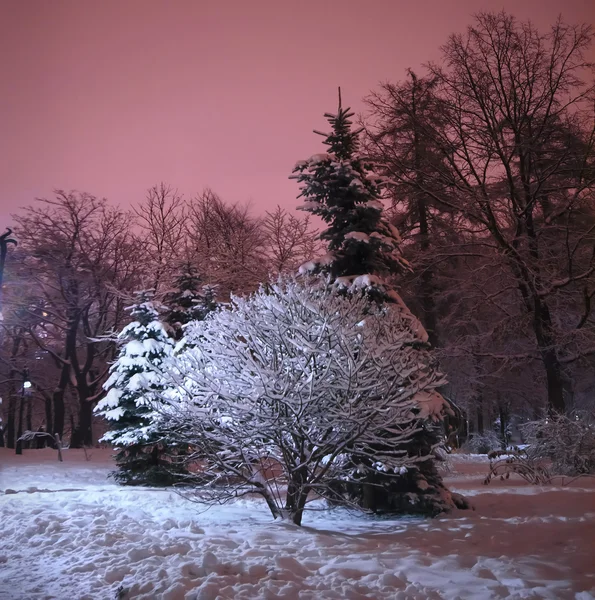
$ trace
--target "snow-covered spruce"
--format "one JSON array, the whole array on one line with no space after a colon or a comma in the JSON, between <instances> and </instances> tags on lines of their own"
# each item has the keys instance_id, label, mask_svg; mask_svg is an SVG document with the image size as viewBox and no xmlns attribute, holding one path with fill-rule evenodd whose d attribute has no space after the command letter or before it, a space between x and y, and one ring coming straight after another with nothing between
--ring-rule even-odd
<instances>
[{"instance_id":1,"label":"snow-covered spruce","mask_svg":"<svg viewBox=\"0 0 595 600\"><path fill-rule=\"evenodd\" d=\"M144 291L137 294L137 303L129 308L134 321L127 325L117 337L122 344L118 359L110 369L110 375L104 386L108 393L97 405L95 412L109 421L110 429L100 441L110 443L118 449L116 460L118 470L114 476L118 482L126 484L141 484L162 485L172 483L174 466L164 457L168 450L160 429L158 412L154 409L159 400L159 395L163 388L159 371L164 361L173 352L173 344L159 318L160 305L152 300L152 292Z\"/></svg>"},{"instance_id":2,"label":"snow-covered spruce","mask_svg":"<svg viewBox=\"0 0 595 600\"><path fill-rule=\"evenodd\" d=\"M387 479L399 479L429 457L406 454L407 443L419 430L421 419L436 417L442 409L442 397L434 391L443 381L441 375L427 364L425 353L418 348L417 339L396 306L372 304L364 295L340 295L328 281L318 277L298 282L291 280L268 285L247 299L233 298L230 308L212 314L204 321L188 325L186 336L197 343L170 358L164 376L169 378L162 408L170 437L193 448L200 468L201 498L217 502L248 493L258 493L265 499L273 515L300 524L307 499L317 495L336 501L346 482L356 482L372 472L381 471Z\"/></svg>"},{"instance_id":3,"label":"snow-covered spruce","mask_svg":"<svg viewBox=\"0 0 595 600\"><path fill-rule=\"evenodd\" d=\"M328 152L297 162L292 177L300 183L300 197L306 199L301 208L321 217L329 226L320 236L328 242L328 253L319 259L303 265L299 272L321 272L329 274L336 286L347 294L363 294L370 300L391 305L391 310L399 313L402 321L407 321L413 344L417 344L420 359L430 372L436 368L428 351L428 335L418 319L413 316L391 285L391 278L409 267L400 250L400 238L397 230L385 217L381 195L384 179L372 173L371 166L359 153L359 130L352 129L350 108L342 108L340 98L337 114L325 114L331 126L331 133L317 133L324 136ZM435 422L420 418L417 424L417 433L401 444L400 449L412 457L423 458L416 467L399 479L384 476L382 467L373 468L379 461L371 461L365 477L359 477L363 485L347 485L345 492L351 501L375 510L435 514L452 507L451 498L443 484L433 461L433 450L440 440L440 432ZM443 398L438 420L453 411ZM438 392L433 392L437 398L441 398Z\"/></svg>"},{"instance_id":4,"label":"snow-covered spruce","mask_svg":"<svg viewBox=\"0 0 595 600\"><path fill-rule=\"evenodd\" d=\"M409 267L401 254L399 232L385 219L381 193L384 179L374 174L370 166L360 155L358 151L360 130L352 130L351 109L343 109L340 104L337 115L325 114L332 128L330 133L318 133L326 138L324 142L329 152L316 154L296 164L291 177L300 183L300 197L304 198L304 203L298 208L312 213L323 219L329 225L321 234L321 239L328 242L328 255L303 265L300 272L321 271L328 273L334 278L341 278L341 283L348 286L357 278L367 275L366 285L370 291L381 286L383 276L394 274ZM359 285L365 282L360 278Z\"/></svg>"},{"instance_id":5,"label":"snow-covered spruce","mask_svg":"<svg viewBox=\"0 0 595 600\"><path fill-rule=\"evenodd\" d=\"M178 341L183 337L183 326L192 321L201 321L212 311L216 309L215 294L215 287L205 284L193 265L185 262L173 282L174 288L165 294L163 301L167 307L165 320L171 329L172 336Z\"/></svg>"}]
</instances>

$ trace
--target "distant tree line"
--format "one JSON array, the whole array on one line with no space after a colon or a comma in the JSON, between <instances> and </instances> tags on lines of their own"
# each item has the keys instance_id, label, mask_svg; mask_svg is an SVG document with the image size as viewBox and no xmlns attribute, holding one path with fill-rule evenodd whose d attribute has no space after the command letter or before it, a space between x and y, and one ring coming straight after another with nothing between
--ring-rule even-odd
<instances>
[{"instance_id":1,"label":"distant tree line","mask_svg":"<svg viewBox=\"0 0 595 600\"><path fill-rule=\"evenodd\" d=\"M190 265L204 284L209 284L219 300L228 300L230 293L240 294L253 290L271 274L294 270L311 256L317 245L308 217L296 217L279 208L260 217L252 216L246 206L225 204L214 192L207 190L192 200L185 200L170 187L162 183L150 189L144 201L127 212L87 193L57 191L52 199L42 199L13 217L19 245L10 247L4 275L1 355L4 441L11 449L22 432L39 427L68 438L72 447L92 444L98 436L92 432L93 408L102 395L109 366L116 356L115 335L130 320L127 311L136 290L151 288L158 299L173 294L185 265ZM31 387L23 388L25 378Z\"/></svg>"}]
</instances>

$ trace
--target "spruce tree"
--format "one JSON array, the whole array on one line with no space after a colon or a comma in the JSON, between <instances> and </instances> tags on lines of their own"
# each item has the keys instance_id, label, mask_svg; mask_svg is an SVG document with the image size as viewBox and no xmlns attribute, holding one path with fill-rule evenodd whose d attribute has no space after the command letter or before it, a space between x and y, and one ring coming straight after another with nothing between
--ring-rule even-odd
<instances>
[{"instance_id":1,"label":"spruce tree","mask_svg":"<svg viewBox=\"0 0 595 600\"><path fill-rule=\"evenodd\" d=\"M119 333L118 339L122 344L118 358L110 369L110 375L104 386L108 393L98 404L94 412L109 421L110 428L100 440L111 444L117 449L116 462L118 470L113 477L120 483L130 485L169 485L175 481L175 466L166 457L170 450L165 440L161 439L158 414L155 410L155 403L159 402L159 394L163 389L159 370L173 349L173 344L159 318L160 305L152 300L152 291L137 292L137 302L129 309L134 320Z\"/></svg>"},{"instance_id":2,"label":"spruce tree","mask_svg":"<svg viewBox=\"0 0 595 600\"><path fill-rule=\"evenodd\" d=\"M217 305L215 299L215 287L204 284L202 279L193 265L188 262L183 264L178 274L173 281L174 288L164 296L164 303L167 307L165 321L169 326L172 337L178 342L183 336L183 326L193 321L201 321L211 312L216 309Z\"/></svg>"},{"instance_id":3,"label":"spruce tree","mask_svg":"<svg viewBox=\"0 0 595 600\"><path fill-rule=\"evenodd\" d=\"M324 143L328 148L328 152L314 155L308 159L297 163L291 176L301 184L300 196L306 200L299 208L319 216L328 226L321 234L320 238L328 243L328 255L305 265L301 269L327 272L341 284L358 287L367 287L369 293L386 300L388 291L382 285L382 280L407 268L407 264L401 253L399 232L383 217L384 206L381 200L383 179L372 172L371 167L359 154L359 135L362 129L352 130L351 110L342 108L340 100L338 114L324 114L332 128L330 133L314 132L325 137Z\"/></svg>"},{"instance_id":4,"label":"spruce tree","mask_svg":"<svg viewBox=\"0 0 595 600\"><path fill-rule=\"evenodd\" d=\"M397 310L409 323L411 337L408 343L416 350L428 373L437 371L437 366L429 353L428 336L420 322L410 312L392 285L393 277L409 267L400 250L400 239L397 229L384 217L384 206L381 198L383 179L374 174L370 164L359 154L359 129L353 129L350 109L341 107L340 92L338 114L325 113L331 127L330 133L314 132L324 137L328 151L298 162L291 177L300 183L300 195L305 201L300 208L321 217L328 226L320 235L328 244L328 254L303 266L300 270L326 273L345 293L363 293L373 302L385 305L387 310ZM440 430L438 424L449 411L448 403L435 391L430 394L418 393L418 407L415 417L419 431L403 450L409 455L422 457L422 461L402 474L385 473L382 465L366 465L360 486L338 484L341 494L363 506L378 511L436 514L464 502L450 494L443 484L435 465L433 452L439 442Z\"/></svg>"}]
</instances>

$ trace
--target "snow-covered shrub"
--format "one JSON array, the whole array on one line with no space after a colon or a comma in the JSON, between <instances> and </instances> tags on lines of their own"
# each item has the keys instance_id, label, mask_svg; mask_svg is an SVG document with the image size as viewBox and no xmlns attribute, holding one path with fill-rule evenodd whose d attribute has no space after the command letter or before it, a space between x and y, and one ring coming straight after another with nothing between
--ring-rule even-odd
<instances>
[{"instance_id":1,"label":"snow-covered shrub","mask_svg":"<svg viewBox=\"0 0 595 600\"><path fill-rule=\"evenodd\" d=\"M476 454L486 454L492 451L502 449L502 441L500 436L495 431L487 430L482 433L472 433L463 445L462 450L469 453Z\"/></svg>"},{"instance_id":2,"label":"snow-covered shrub","mask_svg":"<svg viewBox=\"0 0 595 600\"><path fill-rule=\"evenodd\" d=\"M533 459L546 459L551 461L551 472L556 475L578 475L595 473L595 415L588 413L576 413L568 416L564 415L556 415L540 420L528 423L523 426L523 431L527 444L526 453Z\"/></svg>"},{"instance_id":3,"label":"snow-covered shrub","mask_svg":"<svg viewBox=\"0 0 595 600\"><path fill-rule=\"evenodd\" d=\"M498 477L502 480L509 479L510 474L517 474L530 484L537 485L546 485L552 483L552 475L546 465L540 460L529 456L523 451L499 450L501 451L493 451L488 454L490 461L490 469L484 481L484 485L488 485L493 479Z\"/></svg>"},{"instance_id":4,"label":"snow-covered shrub","mask_svg":"<svg viewBox=\"0 0 595 600\"><path fill-rule=\"evenodd\" d=\"M230 308L213 313L202 322L190 324L185 333L191 344L182 344L163 375L171 378L167 385L165 415L171 437L194 448L196 461L201 465L202 494L211 489L217 499L255 492L263 496L275 517L289 518L299 525L307 498L312 494L332 499L336 497L336 483L358 482L370 471L395 479L415 470L416 464L429 458L407 454L407 444L423 425L441 412L444 401L435 389L443 383L442 376L425 361L407 317L403 318L397 307L372 304L365 295L340 295L334 286L319 278L300 282L290 280L265 286L248 299L233 298Z\"/></svg>"}]
</instances>

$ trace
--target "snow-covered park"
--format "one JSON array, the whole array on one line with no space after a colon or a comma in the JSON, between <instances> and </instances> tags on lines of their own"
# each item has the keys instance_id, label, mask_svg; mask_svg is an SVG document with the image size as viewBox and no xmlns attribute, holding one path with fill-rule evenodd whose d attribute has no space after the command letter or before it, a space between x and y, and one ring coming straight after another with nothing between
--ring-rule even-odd
<instances>
[{"instance_id":1,"label":"snow-covered park","mask_svg":"<svg viewBox=\"0 0 595 600\"><path fill-rule=\"evenodd\" d=\"M286 162L281 153L271 162L269 149L294 146L291 122L312 109L303 103L287 112L271 131L249 111L251 123L273 132L261 153L251 139L242 152L242 123L216 99L233 135L215 126L223 145L205 154L225 158L225 180L241 186L241 195L226 201L210 188L187 196L165 181L150 188L143 201L128 183L114 201L68 188L86 179L55 181L55 193L19 210L0 239L0 600L397 599L496 599L595 600L595 137L590 54L595 34L591 25L566 23L560 16L547 31L500 10L477 13L465 33L452 33L434 61L394 82L388 79L350 109L338 88L336 111L323 113L327 123L308 158ZM241 198L251 198L249 172L266 173L268 189L281 176L297 183L287 200L306 214L298 216L255 195L255 211ZM359 52L346 71L371 73L372 59ZM209 91L183 120L193 132ZM35 179L32 172L10 189L28 195ZM147 113L128 134L137 135L159 119ZM193 186L214 174L192 162ZM311 53L344 61L346 55L334 41L329 51ZM79 122L118 122L73 110ZM247 152L266 161L244 172ZM90 163L110 164L90 154L85 134L83 154ZM318 76L295 90L329 85ZM279 40L265 54L281 58ZM309 73L299 42L299 70ZM65 69L79 88L78 69ZM155 177L160 159L148 162ZM116 80L108 98L120 96ZM355 102L366 90L348 92ZM220 80L234 79L213 68Z\"/></svg>"},{"instance_id":2,"label":"snow-covered park","mask_svg":"<svg viewBox=\"0 0 595 600\"><path fill-rule=\"evenodd\" d=\"M110 449L64 450L64 463L58 463L55 450L26 450L22 456L0 448L0 600L107 600L140 598L167 600L275 598L462 599L510 598L517 599L587 600L595 597L595 478L582 478L566 486L530 486L517 476L482 485L489 466L485 456L452 455L445 480L450 489L468 495L475 508L434 519L413 517L384 519L314 506L303 528L273 520L263 501L242 500L227 506L206 508L165 489L117 486L107 475L113 468Z\"/></svg>"}]
</instances>

